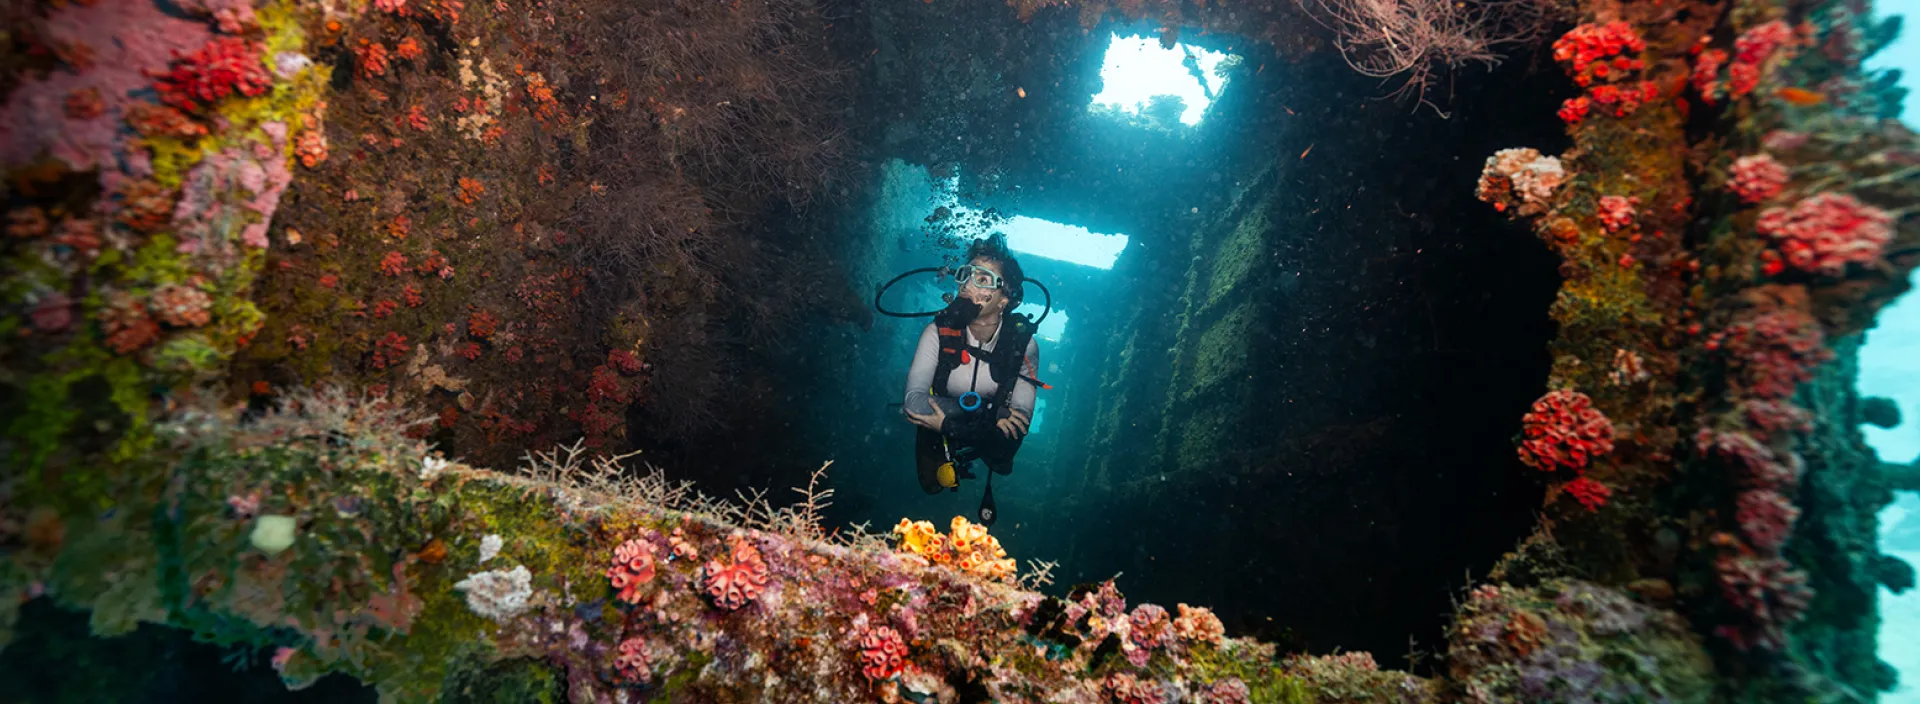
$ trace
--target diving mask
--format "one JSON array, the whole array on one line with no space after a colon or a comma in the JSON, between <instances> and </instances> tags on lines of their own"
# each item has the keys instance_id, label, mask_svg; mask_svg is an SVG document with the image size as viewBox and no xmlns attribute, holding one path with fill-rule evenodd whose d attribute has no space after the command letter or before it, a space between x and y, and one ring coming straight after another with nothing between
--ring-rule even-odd
<instances>
[{"instance_id":1,"label":"diving mask","mask_svg":"<svg viewBox=\"0 0 1920 704\"><path fill-rule=\"evenodd\" d=\"M978 289L993 290L1001 288L1003 281L999 275L991 270L971 265L965 265L958 268L955 273L955 281Z\"/></svg>"}]
</instances>

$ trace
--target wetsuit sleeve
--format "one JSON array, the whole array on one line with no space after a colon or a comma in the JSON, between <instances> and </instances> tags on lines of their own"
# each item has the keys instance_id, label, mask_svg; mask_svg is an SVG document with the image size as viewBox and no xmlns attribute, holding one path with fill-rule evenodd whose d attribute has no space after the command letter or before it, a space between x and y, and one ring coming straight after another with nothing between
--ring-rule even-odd
<instances>
[{"instance_id":1,"label":"wetsuit sleeve","mask_svg":"<svg viewBox=\"0 0 1920 704\"><path fill-rule=\"evenodd\" d=\"M937 367L939 342L935 325L929 323L924 330L920 338L908 372L905 393L905 408L914 413L919 414L932 413L932 408L928 396L928 391L933 382L933 377Z\"/></svg>"},{"instance_id":2,"label":"wetsuit sleeve","mask_svg":"<svg viewBox=\"0 0 1920 704\"><path fill-rule=\"evenodd\" d=\"M1037 390L1033 383L1023 378L1016 378L1014 389L1008 402L1009 406L1024 411L1030 419L1035 407ZM1020 374L1025 377L1038 378L1039 355L1037 338L1030 338L1020 368Z\"/></svg>"}]
</instances>

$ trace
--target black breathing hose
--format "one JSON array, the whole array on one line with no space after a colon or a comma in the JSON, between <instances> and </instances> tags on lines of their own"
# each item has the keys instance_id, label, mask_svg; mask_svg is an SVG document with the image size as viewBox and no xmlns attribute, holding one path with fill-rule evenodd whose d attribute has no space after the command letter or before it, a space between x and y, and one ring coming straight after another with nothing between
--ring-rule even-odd
<instances>
[{"instance_id":1,"label":"black breathing hose","mask_svg":"<svg viewBox=\"0 0 1920 704\"><path fill-rule=\"evenodd\" d=\"M936 315L945 308L929 311L907 313L887 310L881 302L884 293L894 285L912 275L927 272L940 273L945 267L922 267L902 273L881 286L876 292L873 302L876 311L887 316L901 318L928 317ZM1045 296L1046 303L1041 315L1032 322L1036 325L1051 313L1051 292L1045 285L1034 279L1022 279L1022 285L1030 284L1040 288Z\"/></svg>"}]
</instances>

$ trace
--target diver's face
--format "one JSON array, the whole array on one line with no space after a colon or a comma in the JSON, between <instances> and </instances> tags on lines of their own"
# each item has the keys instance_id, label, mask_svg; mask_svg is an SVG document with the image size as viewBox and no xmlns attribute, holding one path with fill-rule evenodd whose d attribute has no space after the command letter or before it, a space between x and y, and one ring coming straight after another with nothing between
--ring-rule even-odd
<instances>
[{"instance_id":1,"label":"diver's face","mask_svg":"<svg viewBox=\"0 0 1920 704\"><path fill-rule=\"evenodd\" d=\"M960 295L968 298L980 306L980 317L988 317L999 314L1005 309L1008 299L1005 290L1007 284L999 263L982 258L976 258L969 263L975 268L991 271L1001 283L999 288L987 288L975 286L972 281L962 282L960 286Z\"/></svg>"}]
</instances>

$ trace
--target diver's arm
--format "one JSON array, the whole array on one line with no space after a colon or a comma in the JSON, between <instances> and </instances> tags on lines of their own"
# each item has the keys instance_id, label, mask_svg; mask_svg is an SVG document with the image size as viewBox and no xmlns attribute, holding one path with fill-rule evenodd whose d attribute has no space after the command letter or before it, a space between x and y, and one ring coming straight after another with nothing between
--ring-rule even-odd
<instances>
[{"instance_id":1,"label":"diver's arm","mask_svg":"<svg viewBox=\"0 0 1920 704\"><path fill-rule=\"evenodd\" d=\"M1027 378L1038 378L1039 354L1037 338L1030 338L1025 353L1018 377L1014 380L1015 386L1010 397L1008 404L1013 410L1021 412L1030 419L1033 414L1036 402L1037 390L1034 384Z\"/></svg>"},{"instance_id":2,"label":"diver's arm","mask_svg":"<svg viewBox=\"0 0 1920 704\"><path fill-rule=\"evenodd\" d=\"M935 325L929 323L922 333L910 366L905 389L904 410L913 414L928 414L934 411L927 395L937 366L939 342Z\"/></svg>"}]
</instances>

